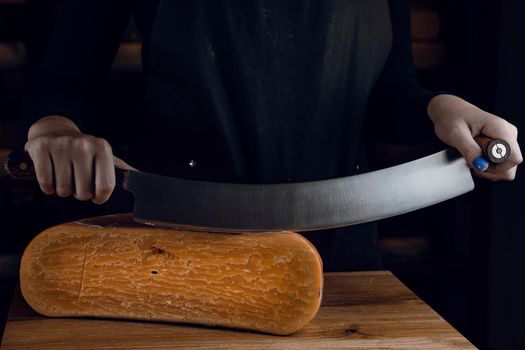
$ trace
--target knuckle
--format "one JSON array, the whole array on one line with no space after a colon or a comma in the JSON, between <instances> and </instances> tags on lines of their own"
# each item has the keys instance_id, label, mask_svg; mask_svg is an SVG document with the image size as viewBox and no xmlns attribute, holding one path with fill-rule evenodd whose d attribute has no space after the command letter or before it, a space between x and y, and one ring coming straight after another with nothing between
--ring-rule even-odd
<instances>
[{"instance_id":1,"label":"knuckle","mask_svg":"<svg viewBox=\"0 0 525 350\"><path fill-rule=\"evenodd\" d=\"M49 146L49 139L47 138L41 137L36 139L29 142L27 146L28 152L30 153L34 152L39 153L43 151L47 151L47 150Z\"/></svg>"},{"instance_id":2,"label":"knuckle","mask_svg":"<svg viewBox=\"0 0 525 350\"><path fill-rule=\"evenodd\" d=\"M92 142L85 138L78 138L73 141L73 147L78 151L85 153L89 152L93 147Z\"/></svg>"},{"instance_id":3,"label":"knuckle","mask_svg":"<svg viewBox=\"0 0 525 350\"><path fill-rule=\"evenodd\" d=\"M63 135L65 136L60 136L56 137L55 142L60 145L68 145L71 141L71 137L69 136Z\"/></svg>"},{"instance_id":4,"label":"knuckle","mask_svg":"<svg viewBox=\"0 0 525 350\"><path fill-rule=\"evenodd\" d=\"M102 152L111 153L112 153L112 149L110 143L106 140L102 138L97 138L96 141L96 143L98 147Z\"/></svg>"},{"instance_id":5,"label":"knuckle","mask_svg":"<svg viewBox=\"0 0 525 350\"><path fill-rule=\"evenodd\" d=\"M505 120L504 118L497 116L493 116L492 121L499 126L505 127L510 123Z\"/></svg>"},{"instance_id":6,"label":"knuckle","mask_svg":"<svg viewBox=\"0 0 525 350\"><path fill-rule=\"evenodd\" d=\"M510 132L513 135L517 136L518 132L518 128L514 125L508 122L507 123L507 128Z\"/></svg>"},{"instance_id":7,"label":"knuckle","mask_svg":"<svg viewBox=\"0 0 525 350\"><path fill-rule=\"evenodd\" d=\"M465 125L461 123L457 122L455 122L450 125L449 125L446 130L446 138L450 144L454 146L455 147L460 147L465 145L464 140L466 134L465 129Z\"/></svg>"},{"instance_id":8,"label":"knuckle","mask_svg":"<svg viewBox=\"0 0 525 350\"><path fill-rule=\"evenodd\" d=\"M453 137L454 136L461 134L461 128L462 130L460 123L456 121L448 123L444 127L444 131L449 135Z\"/></svg>"},{"instance_id":9,"label":"knuckle","mask_svg":"<svg viewBox=\"0 0 525 350\"><path fill-rule=\"evenodd\" d=\"M71 137L67 136L59 136L55 138L52 143L53 147L57 148L61 150L70 146L71 142Z\"/></svg>"}]
</instances>

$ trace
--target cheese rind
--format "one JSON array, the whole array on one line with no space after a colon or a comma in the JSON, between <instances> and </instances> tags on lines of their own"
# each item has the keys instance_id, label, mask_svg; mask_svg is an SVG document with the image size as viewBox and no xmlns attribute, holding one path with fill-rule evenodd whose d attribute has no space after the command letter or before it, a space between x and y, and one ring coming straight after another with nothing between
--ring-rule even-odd
<instances>
[{"instance_id":1,"label":"cheese rind","mask_svg":"<svg viewBox=\"0 0 525 350\"><path fill-rule=\"evenodd\" d=\"M24 252L20 270L21 291L25 299L34 310L46 316L59 317L100 317L190 323L221 326L260 331L275 334L290 334L300 329L316 315L320 305L323 285L322 262L315 248L302 236L294 232L232 234L186 231L142 225L133 222L130 214L117 214L62 224L47 229L33 239Z\"/></svg>"}]
</instances>

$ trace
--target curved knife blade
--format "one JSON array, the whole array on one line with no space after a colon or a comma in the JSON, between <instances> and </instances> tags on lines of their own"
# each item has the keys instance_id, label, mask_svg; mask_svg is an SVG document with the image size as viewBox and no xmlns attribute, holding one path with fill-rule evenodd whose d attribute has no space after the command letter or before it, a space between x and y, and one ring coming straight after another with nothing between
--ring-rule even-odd
<instances>
[{"instance_id":1,"label":"curved knife blade","mask_svg":"<svg viewBox=\"0 0 525 350\"><path fill-rule=\"evenodd\" d=\"M446 150L411 162L380 170L358 175L321 181L278 184L238 184L196 181L131 171L127 175L125 188L135 195L134 219L141 223L189 229L222 232L306 231L352 225L381 219L409 212L441 202L473 190L474 184L467 162L454 150Z\"/></svg>"}]
</instances>

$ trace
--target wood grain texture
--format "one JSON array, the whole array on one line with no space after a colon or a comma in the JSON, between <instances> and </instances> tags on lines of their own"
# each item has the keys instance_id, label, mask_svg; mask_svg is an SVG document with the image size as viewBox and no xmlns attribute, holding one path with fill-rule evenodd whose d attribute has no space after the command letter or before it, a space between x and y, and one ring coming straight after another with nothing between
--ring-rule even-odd
<instances>
[{"instance_id":1,"label":"wood grain texture","mask_svg":"<svg viewBox=\"0 0 525 350\"><path fill-rule=\"evenodd\" d=\"M162 323L103 320L45 318L32 311L17 292L14 296L1 348L2 350L63 349L73 350L112 349L230 349L234 350L271 349L393 349L435 350L476 349L470 343L388 272L356 272L352 273L325 273L325 286L322 306L315 318L299 331L289 336L278 336L208 327Z\"/></svg>"},{"instance_id":2,"label":"wood grain texture","mask_svg":"<svg viewBox=\"0 0 525 350\"><path fill-rule=\"evenodd\" d=\"M323 280L321 260L316 250L304 237L292 232L283 232L263 234L226 234L186 231L148 226L134 223L130 214L119 214L58 225L41 233L28 245L21 261L20 278L22 295L32 308L43 315L55 317L96 317L191 323L238 328L278 334L287 334L297 331L313 318L320 306Z\"/></svg>"}]
</instances>

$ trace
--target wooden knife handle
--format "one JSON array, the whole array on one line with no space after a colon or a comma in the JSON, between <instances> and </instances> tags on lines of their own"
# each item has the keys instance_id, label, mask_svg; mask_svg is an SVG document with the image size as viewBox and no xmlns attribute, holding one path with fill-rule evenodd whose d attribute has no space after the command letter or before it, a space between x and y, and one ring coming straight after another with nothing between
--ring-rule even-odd
<instances>
[{"instance_id":1,"label":"wooden knife handle","mask_svg":"<svg viewBox=\"0 0 525 350\"><path fill-rule=\"evenodd\" d=\"M495 139L484 136L476 136L475 140L481 148L483 153L484 157L492 163L496 164L501 163L508 159L511 153L511 148L508 142L502 139L497 138Z\"/></svg>"},{"instance_id":2,"label":"wooden knife handle","mask_svg":"<svg viewBox=\"0 0 525 350\"><path fill-rule=\"evenodd\" d=\"M5 173L10 177L15 179L26 180L36 180L36 176L33 162L28 153L21 151L13 151L5 158L3 166ZM128 171L123 169L115 168L116 182L117 185L124 187L125 179Z\"/></svg>"},{"instance_id":3,"label":"wooden knife handle","mask_svg":"<svg viewBox=\"0 0 525 350\"><path fill-rule=\"evenodd\" d=\"M15 179L28 180L35 180L36 178L34 166L32 161L29 155L25 152L18 151L14 151L7 156L4 160L3 168L7 175Z\"/></svg>"}]
</instances>

